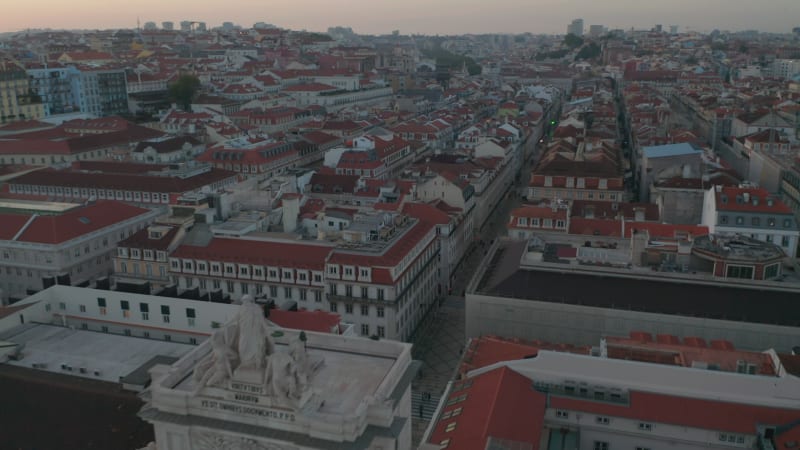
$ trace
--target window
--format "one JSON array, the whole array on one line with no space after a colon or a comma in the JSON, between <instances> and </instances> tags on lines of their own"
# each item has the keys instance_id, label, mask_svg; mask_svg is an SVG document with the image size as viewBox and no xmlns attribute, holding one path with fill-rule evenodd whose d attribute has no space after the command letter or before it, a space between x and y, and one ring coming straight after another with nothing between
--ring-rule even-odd
<instances>
[{"instance_id":1,"label":"window","mask_svg":"<svg viewBox=\"0 0 800 450\"><path fill-rule=\"evenodd\" d=\"M362 324L361 327L361 334L367 336L365 335L369 335L369 324Z\"/></svg>"},{"instance_id":2,"label":"window","mask_svg":"<svg viewBox=\"0 0 800 450\"><path fill-rule=\"evenodd\" d=\"M446 405L449 406L463 401L467 399L467 395L466 393L455 396L452 396L448 401Z\"/></svg>"},{"instance_id":3,"label":"window","mask_svg":"<svg viewBox=\"0 0 800 450\"><path fill-rule=\"evenodd\" d=\"M242 282L241 285L241 290L242 294L248 294L249 292L249 285L246 283Z\"/></svg>"},{"instance_id":4,"label":"window","mask_svg":"<svg viewBox=\"0 0 800 450\"><path fill-rule=\"evenodd\" d=\"M66 310L66 303L64 302L60 302L59 305L59 309L64 310Z\"/></svg>"},{"instance_id":5,"label":"window","mask_svg":"<svg viewBox=\"0 0 800 450\"><path fill-rule=\"evenodd\" d=\"M101 329L102 332L107 333L109 332L109 328L106 326L102 326Z\"/></svg>"},{"instance_id":6,"label":"window","mask_svg":"<svg viewBox=\"0 0 800 450\"><path fill-rule=\"evenodd\" d=\"M556 413L556 417L559 418L566 419L569 417L569 413L567 411L557 410Z\"/></svg>"},{"instance_id":7,"label":"window","mask_svg":"<svg viewBox=\"0 0 800 450\"><path fill-rule=\"evenodd\" d=\"M193 345L197 345L197 339L193 337L190 337L189 339L189 343Z\"/></svg>"},{"instance_id":8,"label":"window","mask_svg":"<svg viewBox=\"0 0 800 450\"><path fill-rule=\"evenodd\" d=\"M644 431L652 431L652 424L650 423L639 423L638 425L638 429Z\"/></svg>"},{"instance_id":9,"label":"window","mask_svg":"<svg viewBox=\"0 0 800 450\"><path fill-rule=\"evenodd\" d=\"M369 306L367 305L361 305L360 310L361 308L361 315L364 316L368 316L369 314Z\"/></svg>"},{"instance_id":10,"label":"window","mask_svg":"<svg viewBox=\"0 0 800 450\"><path fill-rule=\"evenodd\" d=\"M593 450L609 450L609 446L608 442L602 441L594 441L593 448Z\"/></svg>"},{"instance_id":11,"label":"window","mask_svg":"<svg viewBox=\"0 0 800 450\"><path fill-rule=\"evenodd\" d=\"M736 266L728 265L726 275L728 278L751 279L753 278L753 266Z\"/></svg>"},{"instance_id":12,"label":"window","mask_svg":"<svg viewBox=\"0 0 800 450\"><path fill-rule=\"evenodd\" d=\"M299 296L301 301L306 301L307 299L307 289L302 288L300 289L299 290Z\"/></svg>"},{"instance_id":13,"label":"window","mask_svg":"<svg viewBox=\"0 0 800 450\"><path fill-rule=\"evenodd\" d=\"M284 290L284 294L286 299L291 299L292 297L292 288L290 287L285 287Z\"/></svg>"},{"instance_id":14,"label":"window","mask_svg":"<svg viewBox=\"0 0 800 450\"><path fill-rule=\"evenodd\" d=\"M790 228L791 226L791 219L784 219L783 223L783 227L786 228Z\"/></svg>"},{"instance_id":15,"label":"window","mask_svg":"<svg viewBox=\"0 0 800 450\"><path fill-rule=\"evenodd\" d=\"M333 302L331 302L330 305L330 311L333 312L337 312L337 303Z\"/></svg>"},{"instance_id":16,"label":"window","mask_svg":"<svg viewBox=\"0 0 800 450\"><path fill-rule=\"evenodd\" d=\"M648 447L642 447L638 446L634 448L637 450L652 450Z\"/></svg>"},{"instance_id":17,"label":"window","mask_svg":"<svg viewBox=\"0 0 800 450\"><path fill-rule=\"evenodd\" d=\"M131 330L129 329L124 329L124 334L127 336L131 336Z\"/></svg>"},{"instance_id":18,"label":"window","mask_svg":"<svg viewBox=\"0 0 800 450\"><path fill-rule=\"evenodd\" d=\"M318 303L322 301L322 291L316 290L314 292L314 301Z\"/></svg>"},{"instance_id":19,"label":"window","mask_svg":"<svg viewBox=\"0 0 800 450\"><path fill-rule=\"evenodd\" d=\"M385 327L383 326L378 326L377 329L377 333L378 337L384 338L385 336Z\"/></svg>"},{"instance_id":20,"label":"window","mask_svg":"<svg viewBox=\"0 0 800 450\"><path fill-rule=\"evenodd\" d=\"M130 309L129 302L130 301L122 300L120 302L121 308L123 311L127 311Z\"/></svg>"},{"instance_id":21,"label":"window","mask_svg":"<svg viewBox=\"0 0 800 450\"><path fill-rule=\"evenodd\" d=\"M774 264L766 267L764 271L764 279L769 279L777 277L779 273L779 269L780 265L778 262L778 264Z\"/></svg>"},{"instance_id":22,"label":"window","mask_svg":"<svg viewBox=\"0 0 800 450\"><path fill-rule=\"evenodd\" d=\"M385 289L379 288L377 291L378 296L378 300L384 300L385 295L384 290Z\"/></svg>"},{"instance_id":23,"label":"window","mask_svg":"<svg viewBox=\"0 0 800 450\"><path fill-rule=\"evenodd\" d=\"M361 286L361 298L365 299L368 298L368 289L369 288Z\"/></svg>"},{"instance_id":24,"label":"window","mask_svg":"<svg viewBox=\"0 0 800 450\"><path fill-rule=\"evenodd\" d=\"M723 224L727 224L728 222L728 216L724 215L720 216L720 223Z\"/></svg>"},{"instance_id":25,"label":"window","mask_svg":"<svg viewBox=\"0 0 800 450\"><path fill-rule=\"evenodd\" d=\"M788 247L790 244L790 237L788 236L782 236L781 241L781 246L784 247Z\"/></svg>"},{"instance_id":26,"label":"window","mask_svg":"<svg viewBox=\"0 0 800 450\"><path fill-rule=\"evenodd\" d=\"M353 289L352 285L345 285L345 295L349 297L352 297L353 295Z\"/></svg>"},{"instance_id":27,"label":"window","mask_svg":"<svg viewBox=\"0 0 800 450\"><path fill-rule=\"evenodd\" d=\"M744 222L744 217L740 216L737 216L736 219L736 224L738 225L742 225Z\"/></svg>"},{"instance_id":28,"label":"window","mask_svg":"<svg viewBox=\"0 0 800 450\"><path fill-rule=\"evenodd\" d=\"M754 226L760 226L760 218L758 217L752 217L751 220L751 224Z\"/></svg>"},{"instance_id":29,"label":"window","mask_svg":"<svg viewBox=\"0 0 800 450\"><path fill-rule=\"evenodd\" d=\"M84 305L79 305L79 308L80 312L85 313L86 311L86 306Z\"/></svg>"},{"instance_id":30,"label":"window","mask_svg":"<svg viewBox=\"0 0 800 450\"><path fill-rule=\"evenodd\" d=\"M776 219L772 217L771 217L767 219L767 223L769 227L775 227Z\"/></svg>"},{"instance_id":31,"label":"window","mask_svg":"<svg viewBox=\"0 0 800 450\"><path fill-rule=\"evenodd\" d=\"M171 341L171 335L165 334L164 337L165 341Z\"/></svg>"},{"instance_id":32,"label":"window","mask_svg":"<svg viewBox=\"0 0 800 450\"><path fill-rule=\"evenodd\" d=\"M448 424L445 429L446 432L450 432L456 429L456 423L455 421Z\"/></svg>"},{"instance_id":33,"label":"window","mask_svg":"<svg viewBox=\"0 0 800 450\"><path fill-rule=\"evenodd\" d=\"M353 304L348 304L350 303L346 304L345 305L345 313L350 314L354 313L353 312Z\"/></svg>"},{"instance_id":34,"label":"window","mask_svg":"<svg viewBox=\"0 0 800 450\"><path fill-rule=\"evenodd\" d=\"M610 421L609 417L603 416L597 416L596 419L596 423L599 424L603 425L607 425L611 422Z\"/></svg>"},{"instance_id":35,"label":"window","mask_svg":"<svg viewBox=\"0 0 800 450\"><path fill-rule=\"evenodd\" d=\"M376 308L376 313L377 317L381 318L384 317L385 312L384 307L380 306Z\"/></svg>"}]
</instances>

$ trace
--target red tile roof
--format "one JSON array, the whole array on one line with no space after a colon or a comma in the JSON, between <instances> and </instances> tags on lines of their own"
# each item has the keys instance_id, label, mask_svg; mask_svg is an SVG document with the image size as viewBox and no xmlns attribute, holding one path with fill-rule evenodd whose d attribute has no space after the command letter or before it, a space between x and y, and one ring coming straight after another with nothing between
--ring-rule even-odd
<instances>
[{"instance_id":1,"label":"red tile roof","mask_svg":"<svg viewBox=\"0 0 800 450\"><path fill-rule=\"evenodd\" d=\"M569 223L569 234L596 236L621 237L623 229L622 220L592 219L588 219L581 217L572 217Z\"/></svg>"},{"instance_id":2,"label":"red tile roof","mask_svg":"<svg viewBox=\"0 0 800 450\"><path fill-rule=\"evenodd\" d=\"M283 89L284 92L317 92L332 91L341 90L338 88L330 85L319 83L307 83L305 84L300 84L288 86Z\"/></svg>"},{"instance_id":3,"label":"red tile roof","mask_svg":"<svg viewBox=\"0 0 800 450\"><path fill-rule=\"evenodd\" d=\"M362 252L354 252L336 248L329 259L329 263L373 267L373 273L372 280L377 283L384 284L392 284L393 280L387 271L379 271L375 268L390 268L396 266L427 234L435 225L424 221L418 221L403 236L394 239L389 247L381 254L374 254ZM406 270L410 270L414 264L408 263ZM397 280L403 275L399 274Z\"/></svg>"},{"instance_id":4,"label":"red tile roof","mask_svg":"<svg viewBox=\"0 0 800 450\"><path fill-rule=\"evenodd\" d=\"M315 245L287 242L263 241L257 240L214 237L207 246L180 245L170 257L212 261L216 261L258 265L316 270L324 270L325 260L333 249L329 246Z\"/></svg>"},{"instance_id":5,"label":"red tile roof","mask_svg":"<svg viewBox=\"0 0 800 450\"><path fill-rule=\"evenodd\" d=\"M772 195L766 189L748 187L744 188L727 186L722 188L720 192L715 192L716 204L716 210L723 211L760 212L765 213L788 214L792 214L792 210L777 197ZM749 201L745 203L743 196L746 192L749 196ZM769 199L773 201L771 207L767 201ZM754 203L754 199L757 199L757 204ZM723 196L727 198L723 202Z\"/></svg>"},{"instance_id":6,"label":"red tile roof","mask_svg":"<svg viewBox=\"0 0 800 450\"><path fill-rule=\"evenodd\" d=\"M443 408L442 416L460 408L460 413L446 419L439 419L434 428L428 442L437 445L449 439L448 448L463 450L485 450L489 438L500 439L530 444L532 449L538 449L542 433L546 403L545 395L534 390L530 379L503 366L454 385L453 390L449 397L452 401L465 395L465 399ZM455 429L447 432L447 426L455 422Z\"/></svg>"},{"instance_id":7,"label":"red tile roof","mask_svg":"<svg viewBox=\"0 0 800 450\"><path fill-rule=\"evenodd\" d=\"M160 250L167 251L172 243L180 228L176 225L166 224L160 226L169 228L160 238L151 238L149 234L149 229L146 227L127 238L121 241L117 245L118 247L129 248L143 249Z\"/></svg>"},{"instance_id":8,"label":"red tile roof","mask_svg":"<svg viewBox=\"0 0 800 450\"><path fill-rule=\"evenodd\" d=\"M515 338L505 338L494 336L484 336L477 338L471 339L467 348L459 370L462 375L472 370L486 367L499 362L515 360L536 356L540 350L550 350L589 355L591 350L591 346L577 347L567 344L556 344L540 341L526 341Z\"/></svg>"},{"instance_id":9,"label":"red tile roof","mask_svg":"<svg viewBox=\"0 0 800 450\"><path fill-rule=\"evenodd\" d=\"M356 189L359 177L356 175L341 175L331 174L315 173L311 178L309 183L313 193L324 193L328 194L337 193L353 193Z\"/></svg>"},{"instance_id":10,"label":"red tile roof","mask_svg":"<svg viewBox=\"0 0 800 450\"><path fill-rule=\"evenodd\" d=\"M589 400L556 396L550 396L550 408L607 416L627 418L643 422L660 423L728 432L747 434L755 434L757 424L785 424L800 418L800 410L750 405L647 392L631 391L629 405L620 405Z\"/></svg>"},{"instance_id":11,"label":"red tile roof","mask_svg":"<svg viewBox=\"0 0 800 450\"><path fill-rule=\"evenodd\" d=\"M691 237L703 236L709 233L708 226L699 225L666 224L650 222L629 222L625 221L625 237L630 237L634 231L648 231L650 238L673 238L681 234L687 234Z\"/></svg>"},{"instance_id":12,"label":"red tile roof","mask_svg":"<svg viewBox=\"0 0 800 450\"><path fill-rule=\"evenodd\" d=\"M130 219L149 213L150 210L129 205L124 202L110 201L101 201L81 207L72 209L60 215L42 216L35 217L15 241L49 244L56 244L68 241ZM0 237L8 240L13 238L25 225L32 215L26 214L0 214Z\"/></svg>"},{"instance_id":13,"label":"red tile roof","mask_svg":"<svg viewBox=\"0 0 800 450\"><path fill-rule=\"evenodd\" d=\"M403 204L403 213L427 222L435 224L449 224L451 219L449 215L443 211L431 205L424 203L411 202Z\"/></svg>"},{"instance_id":14,"label":"red tile roof","mask_svg":"<svg viewBox=\"0 0 800 450\"><path fill-rule=\"evenodd\" d=\"M0 319L2 319L13 314L18 311L23 310L35 304L36 303L27 303L29 304L16 305L4 306L0 306Z\"/></svg>"},{"instance_id":15,"label":"red tile roof","mask_svg":"<svg viewBox=\"0 0 800 450\"><path fill-rule=\"evenodd\" d=\"M716 366L717 370L736 373L739 360L757 366L759 375L776 376L776 371L771 357L768 353L737 350L729 341L719 340L712 340L709 347L703 339L695 337L684 337L682 344L679 339L671 339L660 342L654 341L650 333L633 333L628 337L606 336L607 350L609 358L691 367L696 363L705 363Z\"/></svg>"},{"instance_id":16,"label":"red tile roof","mask_svg":"<svg viewBox=\"0 0 800 450\"><path fill-rule=\"evenodd\" d=\"M204 186L238 176L235 172L213 168L207 172L187 178L130 174L92 173L47 169L29 173L16 178L10 183L18 185L29 185L108 189L163 193L185 193L199 189Z\"/></svg>"},{"instance_id":17,"label":"red tile roof","mask_svg":"<svg viewBox=\"0 0 800 450\"><path fill-rule=\"evenodd\" d=\"M269 320L282 327L286 328L326 333L338 333L338 327L341 321L339 315L320 310L312 311L306 310L290 311L275 309L269 310Z\"/></svg>"}]
</instances>

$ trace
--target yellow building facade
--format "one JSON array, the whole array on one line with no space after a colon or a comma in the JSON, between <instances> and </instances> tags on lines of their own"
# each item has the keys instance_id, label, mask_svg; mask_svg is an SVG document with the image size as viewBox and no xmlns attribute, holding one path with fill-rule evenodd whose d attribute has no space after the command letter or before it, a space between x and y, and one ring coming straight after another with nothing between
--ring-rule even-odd
<instances>
[{"instance_id":1,"label":"yellow building facade","mask_svg":"<svg viewBox=\"0 0 800 450\"><path fill-rule=\"evenodd\" d=\"M8 123L20 120L37 120L43 118L45 114L43 104L38 96L32 92L29 79L23 67L11 60L0 60L0 124Z\"/></svg>"}]
</instances>

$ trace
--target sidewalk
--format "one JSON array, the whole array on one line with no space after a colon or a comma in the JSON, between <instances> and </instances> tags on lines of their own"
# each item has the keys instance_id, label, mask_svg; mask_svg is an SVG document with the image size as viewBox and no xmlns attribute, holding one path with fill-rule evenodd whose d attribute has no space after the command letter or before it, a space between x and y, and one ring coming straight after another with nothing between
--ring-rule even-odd
<instances>
[{"instance_id":1,"label":"sidewalk","mask_svg":"<svg viewBox=\"0 0 800 450\"><path fill-rule=\"evenodd\" d=\"M425 431L441 396L447 384L451 380L461 356L465 343L465 335L464 326L465 322L463 298L451 296L445 299L435 316L418 335L412 350L414 359L422 361L422 366L417 377L412 383L412 441L416 447ZM420 404L422 404L423 418L418 417ZM423 393L430 394L430 400L423 400Z\"/></svg>"}]
</instances>

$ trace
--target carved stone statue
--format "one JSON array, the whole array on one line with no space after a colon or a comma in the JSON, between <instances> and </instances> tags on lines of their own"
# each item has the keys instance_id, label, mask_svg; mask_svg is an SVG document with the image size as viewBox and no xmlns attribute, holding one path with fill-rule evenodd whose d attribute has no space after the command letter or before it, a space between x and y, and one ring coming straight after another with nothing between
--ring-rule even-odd
<instances>
[{"instance_id":1,"label":"carved stone statue","mask_svg":"<svg viewBox=\"0 0 800 450\"><path fill-rule=\"evenodd\" d=\"M227 327L216 331L211 337L210 342L212 349L212 353L202 360L197 366L194 373L194 379L198 390L206 386L217 386L232 376L234 367L238 364L238 358L233 345L236 338L236 329L232 327Z\"/></svg>"},{"instance_id":2,"label":"carved stone statue","mask_svg":"<svg viewBox=\"0 0 800 450\"><path fill-rule=\"evenodd\" d=\"M269 335L269 329L261 307L255 304L251 296L246 295L242 297L242 302L235 319L239 331L238 342L238 351L240 362L239 368L244 370L251 369L264 369L266 365L266 357L275 351Z\"/></svg>"},{"instance_id":3,"label":"carved stone statue","mask_svg":"<svg viewBox=\"0 0 800 450\"><path fill-rule=\"evenodd\" d=\"M302 333L290 342L286 352L276 352L270 336L270 329L261 309L250 296L244 296L236 315L226 324L211 336L210 343L212 351L197 364L193 376L195 383L195 393L208 386L222 386L227 380L232 380L265 386L265 392L287 403L297 405L309 399L310 377L322 363L322 357L309 358L306 348L306 334Z\"/></svg>"}]
</instances>

